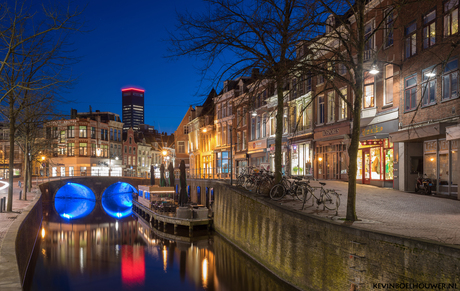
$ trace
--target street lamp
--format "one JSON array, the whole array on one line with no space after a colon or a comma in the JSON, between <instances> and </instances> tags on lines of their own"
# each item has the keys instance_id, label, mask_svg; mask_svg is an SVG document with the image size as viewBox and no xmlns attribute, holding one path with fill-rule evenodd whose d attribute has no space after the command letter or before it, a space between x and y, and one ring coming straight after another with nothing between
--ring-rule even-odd
<instances>
[{"instance_id":1,"label":"street lamp","mask_svg":"<svg viewBox=\"0 0 460 291\"><path fill-rule=\"evenodd\" d=\"M369 70L369 72L370 74L375 75L379 73L379 71L375 63L372 65L370 72Z\"/></svg>"}]
</instances>

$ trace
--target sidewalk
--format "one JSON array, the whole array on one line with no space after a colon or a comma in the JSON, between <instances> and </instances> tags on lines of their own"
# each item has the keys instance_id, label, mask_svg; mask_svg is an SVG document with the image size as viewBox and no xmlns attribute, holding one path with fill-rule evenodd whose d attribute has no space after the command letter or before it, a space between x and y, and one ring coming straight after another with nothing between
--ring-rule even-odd
<instances>
[{"instance_id":1,"label":"sidewalk","mask_svg":"<svg viewBox=\"0 0 460 291\"><path fill-rule=\"evenodd\" d=\"M22 188L18 188L18 179L14 179L13 188L13 212L0 212L0 254L1 256L2 249L3 239L8 231L9 228L18 216L33 200L36 194L32 192L27 192L27 201L19 200L19 193L22 189L23 193L22 197L24 200L24 191L23 180L21 180ZM0 198L7 197L8 195L8 189L6 186L4 190L0 190ZM9 181L6 180L0 180L0 188Z\"/></svg>"},{"instance_id":2,"label":"sidewalk","mask_svg":"<svg viewBox=\"0 0 460 291\"><path fill-rule=\"evenodd\" d=\"M357 184L357 195L356 210L359 221L353 223L347 222L342 223L357 228L382 232L408 237L432 240L447 244L460 246L460 201L456 200L403 192L391 189L367 185ZM339 222L346 216L347 192L348 182L329 181L320 181L326 183L325 189L335 189L338 193L342 194L340 198L341 202L337 217L335 211L327 210L323 211L321 205L318 210L315 205L311 207L311 200L306 203L306 209L302 210L302 202L287 195L281 200L274 202L295 210L313 215L332 219ZM320 187L319 181L312 181L311 186Z\"/></svg>"}]
</instances>

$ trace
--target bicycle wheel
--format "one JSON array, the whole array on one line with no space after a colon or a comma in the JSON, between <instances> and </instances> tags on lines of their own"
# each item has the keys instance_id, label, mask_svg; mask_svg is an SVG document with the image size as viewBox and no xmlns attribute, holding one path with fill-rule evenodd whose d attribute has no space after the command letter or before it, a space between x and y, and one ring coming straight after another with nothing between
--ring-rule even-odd
<instances>
[{"instance_id":1,"label":"bicycle wheel","mask_svg":"<svg viewBox=\"0 0 460 291\"><path fill-rule=\"evenodd\" d=\"M334 191L327 191L323 197L323 206L329 210L335 210L337 211L340 205L340 198L339 194Z\"/></svg>"},{"instance_id":2,"label":"bicycle wheel","mask_svg":"<svg viewBox=\"0 0 460 291\"><path fill-rule=\"evenodd\" d=\"M271 199L275 200L279 200L285 196L286 191L285 187L281 184L276 184L270 191L270 195Z\"/></svg>"},{"instance_id":3,"label":"bicycle wheel","mask_svg":"<svg viewBox=\"0 0 460 291\"><path fill-rule=\"evenodd\" d=\"M308 186L304 185L300 185L296 190L296 198L301 201L308 201L312 196L312 195Z\"/></svg>"},{"instance_id":4,"label":"bicycle wheel","mask_svg":"<svg viewBox=\"0 0 460 291\"><path fill-rule=\"evenodd\" d=\"M263 178L262 180L258 181L257 190L255 191L259 194L268 194L272 186L272 182L270 178Z\"/></svg>"}]
</instances>

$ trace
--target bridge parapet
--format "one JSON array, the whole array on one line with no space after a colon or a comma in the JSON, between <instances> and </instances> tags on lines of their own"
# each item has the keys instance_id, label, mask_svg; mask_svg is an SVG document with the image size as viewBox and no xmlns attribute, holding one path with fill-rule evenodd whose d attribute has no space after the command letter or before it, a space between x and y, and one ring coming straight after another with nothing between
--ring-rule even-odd
<instances>
[{"instance_id":1,"label":"bridge parapet","mask_svg":"<svg viewBox=\"0 0 460 291\"><path fill-rule=\"evenodd\" d=\"M120 182L124 182L129 184L136 188L140 185L149 185L151 180L147 178L125 177L113 177L89 176L87 177L74 177L62 178L58 180L53 180L39 185L42 195L42 199L44 203L49 202L53 200L57 191L64 185L68 183L75 183L80 184L86 186L92 190L96 196L96 200L101 200L103 194L106 188L115 183Z\"/></svg>"}]
</instances>

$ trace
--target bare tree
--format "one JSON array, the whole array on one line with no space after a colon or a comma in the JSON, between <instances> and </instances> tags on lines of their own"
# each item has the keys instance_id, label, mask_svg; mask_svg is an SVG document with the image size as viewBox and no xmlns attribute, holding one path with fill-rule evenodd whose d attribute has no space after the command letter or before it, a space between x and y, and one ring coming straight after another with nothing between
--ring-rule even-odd
<instances>
[{"instance_id":1,"label":"bare tree","mask_svg":"<svg viewBox=\"0 0 460 291\"><path fill-rule=\"evenodd\" d=\"M82 11L76 8L72 11L71 6L63 7L55 6L51 8L44 6L37 10L31 2L23 1L11 2L5 1L1 6L3 12L0 30L0 49L4 56L0 65L0 109L9 124L10 151L9 156L9 182L11 186L13 182L14 148L16 133L20 122L30 122L30 113L40 108L39 104L56 102L54 98L60 89L68 85L73 81L68 72L68 66L76 60L70 57L70 51L67 51L68 45L68 37L74 32L79 30L80 26L79 17ZM13 188L9 186L7 211L12 211Z\"/></svg>"},{"instance_id":2,"label":"bare tree","mask_svg":"<svg viewBox=\"0 0 460 291\"><path fill-rule=\"evenodd\" d=\"M274 83L277 98L276 115L275 158L275 170L276 180L281 179L281 148L283 129L283 111L285 99L285 90L286 78L295 64L295 53L297 44L301 41L305 40L310 33L309 29L311 25L310 16L316 8L308 1L297 0L267 1L219 0L208 0L208 11L194 15L188 14L179 15L179 23L177 31L171 34L172 56L193 56L201 58L205 64L202 69L204 74L209 72L214 65L221 67L213 81L219 82L225 79L232 79L238 76L249 75L254 68L260 69L260 83L263 79L267 79Z\"/></svg>"}]
</instances>

